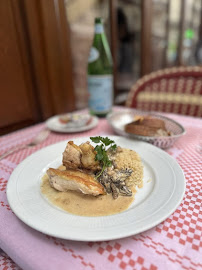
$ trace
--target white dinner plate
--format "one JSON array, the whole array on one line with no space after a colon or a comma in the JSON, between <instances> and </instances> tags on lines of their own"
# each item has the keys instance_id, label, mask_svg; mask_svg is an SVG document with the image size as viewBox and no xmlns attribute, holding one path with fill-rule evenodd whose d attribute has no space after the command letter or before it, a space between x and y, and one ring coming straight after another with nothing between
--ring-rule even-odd
<instances>
[{"instance_id":1,"label":"white dinner plate","mask_svg":"<svg viewBox=\"0 0 202 270\"><path fill-rule=\"evenodd\" d=\"M67 126L60 124L58 118L59 120L60 115L57 115L50 118L46 121L46 126L51 130L57 132L66 133L70 133L81 132L89 130L97 126L99 120L98 119L96 116L90 116L90 121L85 125L77 126L73 126L71 127L67 125Z\"/></svg>"},{"instance_id":2,"label":"white dinner plate","mask_svg":"<svg viewBox=\"0 0 202 270\"><path fill-rule=\"evenodd\" d=\"M57 168L62 163L62 153L66 146L66 141L55 144L38 151L27 158L14 170L8 182L7 189L7 196L9 204L11 208L18 218L31 227L41 232L55 237L72 240L89 241L98 241L122 238L142 232L155 226L171 215L179 205L183 198L185 190L185 179L182 171L179 165L172 157L162 150L150 144L143 142L117 136L108 136L113 140L122 147L135 150L141 157L144 167L144 187L137 191L134 201L128 209L118 214L98 217L87 217L70 214L58 208L47 201L40 191L41 178L49 167ZM79 144L90 139L86 138L73 139L75 143Z\"/></svg>"}]
</instances>

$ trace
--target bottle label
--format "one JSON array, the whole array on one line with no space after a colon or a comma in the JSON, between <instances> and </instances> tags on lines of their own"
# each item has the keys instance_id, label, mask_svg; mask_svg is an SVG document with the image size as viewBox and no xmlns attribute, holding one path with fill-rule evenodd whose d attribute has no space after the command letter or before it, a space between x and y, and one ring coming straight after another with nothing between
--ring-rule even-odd
<instances>
[{"instance_id":1,"label":"bottle label","mask_svg":"<svg viewBox=\"0 0 202 270\"><path fill-rule=\"evenodd\" d=\"M113 79L112 75L89 75L88 77L88 81L89 101L89 107L92 112L99 114L103 113L107 113L111 110L113 102Z\"/></svg>"},{"instance_id":2,"label":"bottle label","mask_svg":"<svg viewBox=\"0 0 202 270\"><path fill-rule=\"evenodd\" d=\"M95 34L99 34L104 32L104 28L102 24L97 24L99 23L95 24Z\"/></svg>"},{"instance_id":3,"label":"bottle label","mask_svg":"<svg viewBox=\"0 0 202 270\"><path fill-rule=\"evenodd\" d=\"M94 61L98 59L100 54L99 53L99 52L95 47L91 47L88 59L88 63L94 62Z\"/></svg>"}]
</instances>

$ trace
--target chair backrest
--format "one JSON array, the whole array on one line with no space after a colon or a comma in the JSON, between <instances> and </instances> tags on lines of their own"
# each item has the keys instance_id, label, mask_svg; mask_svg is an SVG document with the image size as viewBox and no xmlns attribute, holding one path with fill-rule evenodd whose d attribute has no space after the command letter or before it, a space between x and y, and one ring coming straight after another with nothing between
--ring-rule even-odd
<instances>
[{"instance_id":1,"label":"chair backrest","mask_svg":"<svg viewBox=\"0 0 202 270\"><path fill-rule=\"evenodd\" d=\"M147 111L156 111L176 113L181 114L193 116L202 117L202 67L175 67L157 71L150 74L144 76L135 83L132 87L128 95L126 102L126 106Z\"/></svg>"}]
</instances>

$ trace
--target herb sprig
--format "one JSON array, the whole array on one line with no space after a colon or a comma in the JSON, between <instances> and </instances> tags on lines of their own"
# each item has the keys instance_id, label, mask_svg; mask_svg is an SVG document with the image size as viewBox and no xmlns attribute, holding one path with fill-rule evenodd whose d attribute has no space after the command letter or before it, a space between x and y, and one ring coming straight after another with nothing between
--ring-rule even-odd
<instances>
[{"instance_id":1,"label":"herb sprig","mask_svg":"<svg viewBox=\"0 0 202 270\"><path fill-rule=\"evenodd\" d=\"M101 171L96 177L97 178L102 174L105 169L106 168L111 166L112 164L112 163L107 154L107 151L111 149L111 150L115 150L117 147L117 146L114 141L106 137L96 136L98 137L90 137L90 138L94 143L99 144L94 148L97 153L95 157L95 160L100 162L102 166L102 170Z\"/></svg>"}]
</instances>

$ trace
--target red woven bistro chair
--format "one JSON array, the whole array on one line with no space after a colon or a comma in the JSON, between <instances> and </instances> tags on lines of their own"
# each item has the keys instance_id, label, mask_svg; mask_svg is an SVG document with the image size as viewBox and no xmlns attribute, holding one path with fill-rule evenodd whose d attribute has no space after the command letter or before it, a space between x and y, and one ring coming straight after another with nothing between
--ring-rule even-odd
<instances>
[{"instance_id":1,"label":"red woven bistro chair","mask_svg":"<svg viewBox=\"0 0 202 270\"><path fill-rule=\"evenodd\" d=\"M146 111L153 111L168 112L199 117L202 117L202 67L174 67L160 70L144 76L137 81L132 87L128 95L126 102L126 106Z\"/></svg>"}]
</instances>

